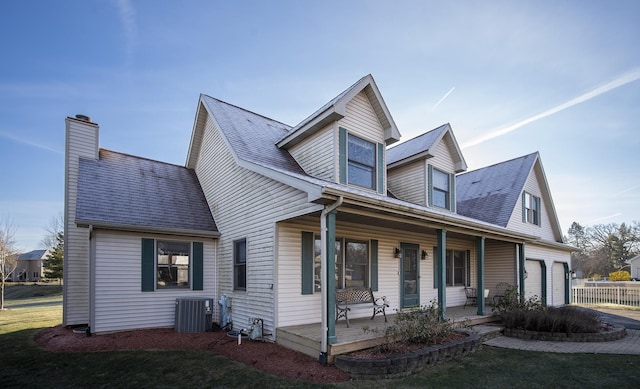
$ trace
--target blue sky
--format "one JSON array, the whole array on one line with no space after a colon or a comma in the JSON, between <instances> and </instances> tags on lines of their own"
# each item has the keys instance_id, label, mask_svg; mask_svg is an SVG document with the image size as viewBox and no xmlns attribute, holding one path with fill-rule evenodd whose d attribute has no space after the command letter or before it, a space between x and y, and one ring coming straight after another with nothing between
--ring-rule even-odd
<instances>
[{"instance_id":1,"label":"blue sky","mask_svg":"<svg viewBox=\"0 0 640 389\"><path fill-rule=\"evenodd\" d=\"M585 225L640 220L640 103L640 2L634 1L304 1L54 1L15 0L0 4L0 167L1 171L0 216L14 220L17 246L25 251L39 248L47 223L63 211L64 157L64 118L81 113L89 116L100 125L100 146L109 149L178 164L185 162L198 97L201 92L294 126L365 74L372 73L405 141L449 121L471 170L539 150L563 232L575 221Z\"/></svg>"}]
</instances>

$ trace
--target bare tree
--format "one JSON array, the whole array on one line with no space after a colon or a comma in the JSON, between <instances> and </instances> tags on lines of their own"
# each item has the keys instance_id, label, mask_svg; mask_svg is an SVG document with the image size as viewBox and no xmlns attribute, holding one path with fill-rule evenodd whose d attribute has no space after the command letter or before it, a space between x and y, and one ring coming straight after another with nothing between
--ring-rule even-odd
<instances>
[{"instance_id":1,"label":"bare tree","mask_svg":"<svg viewBox=\"0 0 640 389\"><path fill-rule=\"evenodd\" d=\"M45 249L52 249L57 246L58 240L58 236L64 229L64 222L63 215L64 214L60 213L56 216L51 218L50 222L43 229L47 232L41 243Z\"/></svg>"},{"instance_id":2,"label":"bare tree","mask_svg":"<svg viewBox=\"0 0 640 389\"><path fill-rule=\"evenodd\" d=\"M10 220L8 216L0 217L0 310L4 310L4 299L5 283L8 278L16 269L18 261L18 255L15 246L15 236L16 228L12 220Z\"/></svg>"}]
</instances>

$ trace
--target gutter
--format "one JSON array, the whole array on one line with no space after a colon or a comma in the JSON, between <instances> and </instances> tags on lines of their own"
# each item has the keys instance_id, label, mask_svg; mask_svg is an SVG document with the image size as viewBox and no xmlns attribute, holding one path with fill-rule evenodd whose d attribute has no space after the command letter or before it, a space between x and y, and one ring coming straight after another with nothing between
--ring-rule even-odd
<instances>
[{"instance_id":1,"label":"gutter","mask_svg":"<svg viewBox=\"0 0 640 389\"><path fill-rule=\"evenodd\" d=\"M88 221L76 219L75 223L77 227L89 227L93 228L120 231L146 233L154 233L170 235L188 236L202 238L211 238L215 239L220 237L220 233L217 231L212 231L198 230L174 228L130 225L114 223Z\"/></svg>"},{"instance_id":2,"label":"gutter","mask_svg":"<svg viewBox=\"0 0 640 389\"><path fill-rule=\"evenodd\" d=\"M321 324L322 328L321 345L321 358L326 357L327 353L327 336L328 332L327 303L328 292L327 287L327 246L326 231L327 233L326 219L327 215L342 205L344 197L340 196L335 203L325 206L325 207L321 214Z\"/></svg>"},{"instance_id":3,"label":"gutter","mask_svg":"<svg viewBox=\"0 0 640 389\"><path fill-rule=\"evenodd\" d=\"M349 202L355 205L359 205L358 203L366 204L370 208L374 209L378 206L378 210L395 213L399 216L407 217L424 222L445 222L454 227L465 230L468 234L469 230L478 232L480 236L489 233L505 238L509 238L517 242L527 241L532 242L538 242L542 239L537 236L512 232L500 227L487 224L464 220L461 220L457 214L453 214L449 215L433 213L428 213L428 211L420 210L407 206L398 205L385 201L371 198L353 193L348 193L350 200ZM345 194L333 188L323 187L323 195L343 197ZM437 228L441 228L441 226L433 226Z\"/></svg>"}]
</instances>

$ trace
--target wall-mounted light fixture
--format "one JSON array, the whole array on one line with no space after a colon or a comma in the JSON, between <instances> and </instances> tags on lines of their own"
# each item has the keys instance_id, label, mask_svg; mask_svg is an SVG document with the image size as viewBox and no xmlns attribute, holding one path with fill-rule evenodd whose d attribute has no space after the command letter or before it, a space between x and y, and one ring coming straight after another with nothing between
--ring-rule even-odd
<instances>
[{"instance_id":1,"label":"wall-mounted light fixture","mask_svg":"<svg viewBox=\"0 0 640 389\"><path fill-rule=\"evenodd\" d=\"M421 258L422 260L426 260L428 258L428 254L426 250L423 249L421 252Z\"/></svg>"},{"instance_id":2,"label":"wall-mounted light fixture","mask_svg":"<svg viewBox=\"0 0 640 389\"><path fill-rule=\"evenodd\" d=\"M397 247L395 247L394 250L394 257L396 258L400 258L400 249Z\"/></svg>"}]
</instances>

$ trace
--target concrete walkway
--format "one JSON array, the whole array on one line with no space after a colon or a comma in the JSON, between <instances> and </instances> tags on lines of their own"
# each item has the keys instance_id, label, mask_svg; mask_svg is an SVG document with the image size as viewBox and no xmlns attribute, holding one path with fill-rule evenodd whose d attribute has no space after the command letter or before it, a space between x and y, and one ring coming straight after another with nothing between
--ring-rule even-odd
<instances>
[{"instance_id":1,"label":"concrete walkway","mask_svg":"<svg viewBox=\"0 0 640 389\"><path fill-rule=\"evenodd\" d=\"M618 325L623 325L627 330L627 337L616 341L602 342L561 342L528 340L499 336L486 340L483 344L488 346L523 350L530 351L564 353L616 354L635 355L640 355L640 319L640 311L630 311L598 308L597 310L601 313L604 321ZM488 328L478 328L479 332L488 331Z\"/></svg>"}]
</instances>

